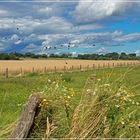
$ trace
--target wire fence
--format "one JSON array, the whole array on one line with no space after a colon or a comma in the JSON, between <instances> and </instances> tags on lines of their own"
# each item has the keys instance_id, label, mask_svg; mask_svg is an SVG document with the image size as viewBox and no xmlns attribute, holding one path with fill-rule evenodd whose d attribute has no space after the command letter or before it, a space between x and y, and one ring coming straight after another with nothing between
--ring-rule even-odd
<instances>
[{"instance_id":1,"label":"wire fence","mask_svg":"<svg viewBox=\"0 0 140 140\"><path fill-rule=\"evenodd\" d=\"M56 66L52 67L49 67L45 66L41 68L33 67L29 69L26 69L22 67L18 68L15 70L11 70L11 69L7 67L7 68L1 70L0 72L0 76L6 77L7 78L13 76L23 76L27 74L34 73L39 73L39 74L43 73L41 74L45 73L43 74L58 72L64 72L62 73L69 72L84 71L88 70L101 69L109 68L122 67L137 66L140 65L140 61L127 61L123 62L119 61L111 62L112 61L108 62L96 63L84 65L81 64L77 65L67 65L61 66L61 68Z\"/></svg>"}]
</instances>

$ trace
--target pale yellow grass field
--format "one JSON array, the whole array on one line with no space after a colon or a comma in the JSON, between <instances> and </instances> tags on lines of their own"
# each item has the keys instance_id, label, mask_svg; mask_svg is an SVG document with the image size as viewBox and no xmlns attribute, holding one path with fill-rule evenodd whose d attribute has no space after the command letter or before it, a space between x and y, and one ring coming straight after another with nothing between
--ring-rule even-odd
<instances>
[{"instance_id":1,"label":"pale yellow grass field","mask_svg":"<svg viewBox=\"0 0 140 140\"><path fill-rule=\"evenodd\" d=\"M20 72L22 68L23 73L24 72L31 72L33 69L33 67L35 71L43 71L45 68L45 66L47 70L50 71L54 70L56 68L58 70L63 70L64 68L64 67L68 69L72 67L72 65L74 69L76 69L80 67L80 65L81 65L83 69L88 67L89 65L89 68L92 68L94 64L97 68L98 66L102 67L106 65L107 66L109 65L110 67L114 65L115 66L117 66L117 64L127 65L129 64L131 65L135 63L139 63L139 61L124 61L120 60L118 61L110 60L112 61L106 60L102 61L90 60L1 60L0 63L0 73L4 73L7 67L10 73L11 72Z\"/></svg>"}]
</instances>

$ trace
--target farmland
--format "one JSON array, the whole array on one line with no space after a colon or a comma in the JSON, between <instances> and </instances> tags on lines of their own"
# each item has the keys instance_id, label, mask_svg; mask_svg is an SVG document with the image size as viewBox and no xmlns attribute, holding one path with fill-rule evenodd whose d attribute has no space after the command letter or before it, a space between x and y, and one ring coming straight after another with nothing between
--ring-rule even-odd
<instances>
[{"instance_id":1,"label":"farmland","mask_svg":"<svg viewBox=\"0 0 140 140\"><path fill-rule=\"evenodd\" d=\"M100 67L104 68L107 67L124 66L137 64L140 62L137 60L133 60L135 61L129 60L117 60L119 61L112 60L108 61L110 60L99 61L101 60L96 61L96 60L61 60L33 60L29 59L31 60L0 60L0 74L4 74L7 67L8 69L10 74L16 74L25 73L38 72L55 71L53 70L61 71L65 69L69 70L80 69L78 68L84 69L93 68L93 67L97 68Z\"/></svg>"},{"instance_id":2,"label":"farmland","mask_svg":"<svg viewBox=\"0 0 140 140\"><path fill-rule=\"evenodd\" d=\"M89 90L89 88L92 88L94 81L90 85L90 87L86 87L86 79L92 75L96 76L97 86L101 79L101 86L104 82L106 86L109 83L115 84L111 86L112 90L116 90L117 84L121 84L118 86L126 86L130 90L136 95L137 95L136 100L137 105L139 100L140 82L140 76L139 71L140 67L138 66L133 67L129 67L119 68L113 68L96 70L90 70L81 72L65 73L61 73L41 74L37 73L33 75L32 74L28 74L22 77L0 78L0 97L1 101L0 104L1 108L0 113L0 137L8 137L12 129L22 110L24 105L29 97L32 93L37 92L44 97L45 97L51 107L56 108L54 114L57 120L57 125L58 129L50 136L53 137L65 137L69 134L71 137L77 134L70 132L70 128L69 124L71 121L74 111L78 105L81 99L82 94ZM42 118L38 118L37 122L39 127L35 126L35 131L29 136L38 138L44 136L44 131L42 123L38 121ZM69 112L70 118L67 117L63 103L67 102L70 108ZM130 134L133 136L137 136L136 131L134 134L135 128L133 128ZM136 104L134 105L127 105L128 108L133 107L130 109L136 109ZM120 136L119 133L124 133L123 130L120 132L113 132L115 136ZM129 122L127 127L127 124L125 129L129 129ZM80 127L81 125L77 122L77 126ZM134 121L138 123L136 117ZM126 116L127 112L123 110ZM90 64L88 60L86 64ZM139 112L137 112L137 116L139 116ZM127 134L121 137L130 135ZM83 123L81 120L81 124L84 125ZM77 66L80 64L78 62ZM118 117L123 117L122 115ZM73 130L76 128L74 126ZM123 103L122 105L124 105L124 101ZM84 124L88 124L88 122ZM114 135L110 135L110 137ZM44 101L43 104L44 107ZM109 91L111 90L106 90ZM48 108L48 103L47 106ZM120 113L116 114L117 115ZM79 120L80 122L80 117Z\"/></svg>"}]
</instances>

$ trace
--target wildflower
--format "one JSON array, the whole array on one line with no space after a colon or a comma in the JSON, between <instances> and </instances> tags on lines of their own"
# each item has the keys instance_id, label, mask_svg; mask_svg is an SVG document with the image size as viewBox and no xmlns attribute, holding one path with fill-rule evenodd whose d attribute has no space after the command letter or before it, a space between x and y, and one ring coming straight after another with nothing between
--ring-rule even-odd
<instances>
[{"instance_id":1,"label":"wildflower","mask_svg":"<svg viewBox=\"0 0 140 140\"><path fill-rule=\"evenodd\" d=\"M121 94L119 92L115 95L120 96Z\"/></svg>"},{"instance_id":2,"label":"wildflower","mask_svg":"<svg viewBox=\"0 0 140 140\"><path fill-rule=\"evenodd\" d=\"M97 79L97 81L101 81L101 79Z\"/></svg>"},{"instance_id":3,"label":"wildflower","mask_svg":"<svg viewBox=\"0 0 140 140\"><path fill-rule=\"evenodd\" d=\"M134 105L135 103L133 100L132 104Z\"/></svg>"},{"instance_id":4,"label":"wildflower","mask_svg":"<svg viewBox=\"0 0 140 140\"><path fill-rule=\"evenodd\" d=\"M21 104L17 104L18 107L22 105Z\"/></svg>"},{"instance_id":5,"label":"wildflower","mask_svg":"<svg viewBox=\"0 0 140 140\"><path fill-rule=\"evenodd\" d=\"M48 80L49 84L51 81L49 78Z\"/></svg>"},{"instance_id":6,"label":"wildflower","mask_svg":"<svg viewBox=\"0 0 140 140\"><path fill-rule=\"evenodd\" d=\"M101 88L104 86L102 85L98 86Z\"/></svg>"},{"instance_id":7,"label":"wildflower","mask_svg":"<svg viewBox=\"0 0 140 140\"><path fill-rule=\"evenodd\" d=\"M43 91L39 92L42 94L45 92Z\"/></svg>"},{"instance_id":8,"label":"wildflower","mask_svg":"<svg viewBox=\"0 0 140 140\"><path fill-rule=\"evenodd\" d=\"M56 87L57 89L59 86L57 82Z\"/></svg>"},{"instance_id":9,"label":"wildflower","mask_svg":"<svg viewBox=\"0 0 140 140\"><path fill-rule=\"evenodd\" d=\"M109 84L104 84L105 87L109 87L111 85Z\"/></svg>"},{"instance_id":10,"label":"wildflower","mask_svg":"<svg viewBox=\"0 0 140 140\"><path fill-rule=\"evenodd\" d=\"M93 94L94 95L97 93L94 91Z\"/></svg>"},{"instance_id":11,"label":"wildflower","mask_svg":"<svg viewBox=\"0 0 140 140\"><path fill-rule=\"evenodd\" d=\"M122 122L120 123L123 125L126 123Z\"/></svg>"},{"instance_id":12,"label":"wildflower","mask_svg":"<svg viewBox=\"0 0 140 140\"><path fill-rule=\"evenodd\" d=\"M126 97L122 98L126 101L127 101L127 98Z\"/></svg>"},{"instance_id":13,"label":"wildflower","mask_svg":"<svg viewBox=\"0 0 140 140\"><path fill-rule=\"evenodd\" d=\"M139 102L136 102L136 105L139 105Z\"/></svg>"},{"instance_id":14,"label":"wildflower","mask_svg":"<svg viewBox=\"0 0 140 140\"><path fill-rule=\"evenodd\" d=\"M95 92L99 91L98 90L98 88L95 88Z\"/></svg>"},{"instance_id":15,"label":"wildflower","mask_svg":"<svg viewBox=\"0 0 140 140\"><path fill-rule=\"evenodd\" d=\"M87 88L87 92L90 92L92 90L88 89Z\"/></svg>"},{"instance_id":16,"label":"wildflower","mask_svg":"<svg viewBox=\"0 0 140 140\"><path fill-rule=\"evenodd\" d=\"M115 105L116 109L117 108L121 107L119 105Z\"/></svg>"},{"instance_id":17,"label":"wildflower","mask_svg":"<svg viewBox=\"0 0 140 140\"><path fill-rule=\"evenodd\" d=\"M71 98L72 97L75 95L71 94Z\"/></svg>"},{"instance_id":18,"label":"wildflower","mask_svg":"<svg viewBox=\"0 0 140 140\"><path fill-rule=\"evenodd\" d=\"M68 96L66 97L69 99L72 97Z\"/></svg>"},{"instance_id":19,"label":"wildflower","mask_svg":"<svg viewBox=\"0 0 140 140\"><path fill-rule=\"evenodd\" d=\"M43 98L43 102L46 102L48 100L44 99Z\"/></svg>"}]
</instances>

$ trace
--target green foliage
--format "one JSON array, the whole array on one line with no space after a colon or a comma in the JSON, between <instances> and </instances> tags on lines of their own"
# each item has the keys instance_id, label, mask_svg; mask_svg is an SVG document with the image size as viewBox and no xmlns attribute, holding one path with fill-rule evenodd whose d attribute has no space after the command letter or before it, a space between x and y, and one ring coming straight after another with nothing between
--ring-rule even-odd
<instances>
[{"instance_id":1,"label":"green foliage","mask_svg":"<svg viewBox=\"0 0 140 140\"><path fill-rule=\"evenodd\" d=\"M74 120L74 114L79 116L77 122L76 120L77 126L80 119L80 126L83 125L79 131L85 131L83 124L96 124L93 118L97 117L97 122L100 122L97 128L97 131L100 137L126 137L124 136L136 137L139 130L138 125L139 127L139 99L140 101L139 93L140 89L139 82L140 77L139 70L140 67L136 67L132 69L128 68L119 68L80 72L66 73L58 73L39 75L29 75L22 77L4 78L0 78L0 107L0 137L8 137L25 104L31 93L38 92L43 98L41 102L36 115L35 122L32 133L30 135L31 138L46 137L49 135L46 132L46 122L50 122L49 123L51 130L55 130L50 133L49 137L66 137L72 128ZM96 83L94 80L90 82L84 86L87 78L92 74L96 75ZM77 108L82 103L84 110L79 112ZM128 114L132 114L129 121ZM108 132L109 127L110 132L105 135L105 132ZM126 135L127 130L131 135ZM95 93L92 91L96 91L96 93L91 95L90 93ZM83 120L86 118L87 119L87 123ZM84 101L79 99L81 99L81 94ZM117 93L121 93L119 97ZM130 125L132 121L134 125ZM90 87L91 89L92 92L90 92ZM129 93L131 96L128 97ZM107 119L103 118L106 116ZM93 106L96 105L96 108ZM126 125L124 129L124 125Z\"/></svg>"},{"instance_id":2,"label":"green foliage","mask_svg":"<svg viewBox=\"0 0 140 140\"><path fill-rule=\"evenodd\" d=\"M128 54L124 53L118 54L120 53L112 52L114 53L103 54L105 55L101 54L100 55L98 54L88 54L78 55L77 59L78 57L78 59L93 60L120 60L118 59L123 60L140 60L140 58L138 55L137 57L135 53L133 54Z\"/></svg>"},{"instance_id":3,"label":"green foliage","mask_svg":"<svg viewBox=\"0 0 140 140\"><path fill-rule=\"evenodd\" d=\"M28 52L24 54L19 53L15 52L13 53L0 53L0 60L16 60L24 58L31 58L35 59L44 58L44 59L51 58L68 58L72 59L74 58L78 59L93 60L120 60L118 59L125 60L140 60L140 57L135 54L136 53L129 54L123 53L119 54L115 52L106 54L82 54L84 55L79 54L77 57L73 57L72 54L68 53L70 54L50 54L49 56L46 54L36 54Z\"/></svg>"},{"instance_id":4,"label":"green foliage","mask_svg":"<svg viewBox=\"0 0 140 140\"><path fill-rule=\"evenodd\" d=\"M4 53L0 53L0 60L18 60L19 59L15 54L11 53L10 54Z\"/></svg>"}]
</instances>

